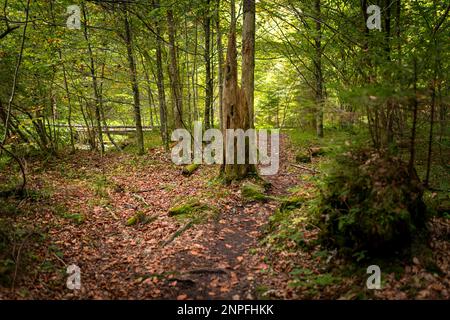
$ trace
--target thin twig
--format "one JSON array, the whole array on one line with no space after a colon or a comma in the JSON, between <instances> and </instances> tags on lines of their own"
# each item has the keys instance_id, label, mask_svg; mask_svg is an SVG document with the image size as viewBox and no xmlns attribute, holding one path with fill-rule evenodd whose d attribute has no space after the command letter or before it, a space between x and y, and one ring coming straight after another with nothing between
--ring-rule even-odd
<instances>
[{"instance_id":1,"label":"thin twig","mask_svg":"<svg viewBox=\"0 0 450 320\"><path fill-rule=\"evenodd\" d=\"M298 164L291 164L292 166L308 171L314 173L314 174L319 173L320 173L320 172L314 169L306 167L307 166L303 166Z\"/></svg>"}]
</instances>

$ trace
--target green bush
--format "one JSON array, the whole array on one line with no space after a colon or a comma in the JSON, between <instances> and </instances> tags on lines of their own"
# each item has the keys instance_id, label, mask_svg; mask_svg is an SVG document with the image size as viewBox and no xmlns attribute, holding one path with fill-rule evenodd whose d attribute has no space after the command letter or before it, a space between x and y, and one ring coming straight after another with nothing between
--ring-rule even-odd
<instances>
[{"instance_id":1,"label":"green bush","mask_svg":"<svg viewBox=\"0 0 450 320\"><path fill-rule=\"evenodd\" d=\"M321 238L326 245L339 248L344 252L353 254L365 251L378 254L390 253L407 248L411 243L414 234L425 229L426 215L426 207L422 199L423 189L416 173L410 174L406 163L396 157L366 149L360 149L348 152L338 157L337 162L329 174L325 179L322 187L318 207L321 217Z\"/></svg>"}]
</instances>

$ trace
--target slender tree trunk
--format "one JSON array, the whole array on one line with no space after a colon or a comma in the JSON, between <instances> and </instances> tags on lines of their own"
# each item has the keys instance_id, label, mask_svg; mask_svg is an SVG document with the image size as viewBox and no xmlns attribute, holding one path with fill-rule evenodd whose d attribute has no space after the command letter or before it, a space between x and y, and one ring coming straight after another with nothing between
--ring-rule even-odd
<instances>
[{"instance_id":1,"label":"slender tree trunk","mask_svg":"<svg viewBox=\"0 0 450 320\"><path fill-rule=\"evenodd\" d=\"M179 71L178 69L177 52L175 42L176 37L175 24L173 14L173 12L170 8L167 12L167 16L169 36L169 53L170 55L169 72L171 83L172 92L172 96L174 104L174 112L175 128L183 128L183 102Z\"/></svg>"},{"instance_id":2,"label":"slender tree trunk","mask_svg":"<svg viewBox=\"0 0 450 320\"><path fill-rule=\"evenodd\" d=\"M75 152L75 148L73 130L71 122L72 116L72 109L71 98L67 79L67 75L64 61L62 56L62 52L61 48L58 48L57 50L60 63L61 63L63 74L64 89L66 94L66 98L68 103L68 117L67 121L68 121L70 139L71 149L71 153ZM56 27L56 19L55 19L53 3L51 1L50 3L50 9L53 23Z\"/></svg>"},{"instance_id":3,"label":"slender tree trunk","mask_svg":"<svg viewBox=\"0 0 450 320\"><path fill-rule=\"evenodd\" d=\"M186 73L185 71L186 79L187 103L188 119L188 123L190 127L192 123L192 110L191 99L192 101L191 79L189 55L188 51L189 47L189 41L188 26L187 22L189 16L185 15L184 23L185 33L185 46L186 50L185 55L185 63Z\"/></svg>"},{"instance_id":4,"label":"slender tree trunk","mask_svg":"<svg viewBox=\"0 0 450 320\"><path fill-rule=\"evenodd\" d=\"M156 72L157 76L158 98L159 102L160 124L160 129L162 140L167 152L169 147L168 142L168 133L167 112L165 92L164 79L163 69L162 54L161 21L160 19L156 19ZM159 2L154 0L153 5L155 9L159 9Z\"/></svg>"},{"instance_id":5,"label":"slender tree trunk","mask_svg":"<svg viewBox=\"0 0 450 320\"><path fill-rule=\"evenodd\" d=\"M396 29L397 47L397 51L399 63L400 66L401 64L402 53L401 46L401 0L397 0L396 3Z\"/></svg>"},{"instance_id":6,"label":"slender tree trunk","mask_svg":"<svg viewBox=\"0 0 450 320\"><path fill-rule=\"evenodd\" d=\"M86 126L88 142L90 147L90 150L95 150L96 148L96 143L95 130L93 125L92 124L92 120L90 125L89 121L88 116L85 111L83 107L83 102L81 97L80 96L79 101L80 109ZM90 107L86 106L87 110L88 109Z\"/></svg>"},{"instance_id":7,"label":"slender tree trunk","mask_svg":"<svg viewBox=\"0 0 450 320\"><path fill-rule=\"evenodd\" d=\"M150 115L150 123L151 127L154 127L153 106L153 96L152 92L150 79L148 70L145 64L145 61L143 56L141 56L142 67L143 67L146 84L147 93L148 103Z\"/></svg>"},{"instance_id":8,"label":"slender tree trunk","mask_svg":"<svg viewBox=\"0 0 450 320\"><path fill-rule=\"evenodd\" d=\"M93 53L91 44L88 33L87 26L87 14L84 2L82 2L82 10L85 23L84 26L84 36L87 43L90 62L90 67L89 67L91 75L94 94L95 100L95 115L96 123L98 138L100 145L100 155L103 156L104 150L104 146L102 129L101 122L100 105L99 107L100 99L99 95L97 77L95 73L95 67Z\"/></svg>"},{"instance_id":9,"label":"slender tree trunk","mask_svg":"<svg viewBox=\"0 0 450 320\"><path fill-rule=\"evenodd\" d=\"M205 70L205 96L204 119L204 125L205 129L210 128L211 120L211 112L212 96L213 92L212 88L211 67L211 57L210 53L211 43L211 28L210 5L210 0L205 0L204 7L205 5L204 16L204 22L203 22L205 42L204 56Z\"/></svg>"},{"instance_id":10,"label":"slender tree trunk","mask_svg":"<svg viewBox=\"0 0 450 320\"><path fill-rule=\"evenodd\" d=\"M216 0L216 33L217 33L216 37L218 57L218 80L219 102L219 125L221 130L223 129L223 125L222 121L223 115L223 52L222 37L222 33L220 23L220 0Z\"/></svg>"},{"instance_id":11,"label":"slender tree trunk","mask_svg":"<svg viewBox=\"0 0 450 320\"><path fill-rule=\"evenodd\" d=\"M71 150L73 153L75 151L75 147L73 130L72 123L72 107L70 94L68 84L66 71L64 62L62 60L61 51L59 52L60 56L60 60L62 64L63 73L64 85L64 86L66 93L68 104L68 120L69 130L70 136Z\"/></svg>"},{"instance_id":12,"label":"slender tree trunk","mask_svg":"<svg viewBox=\"0 0 450 320\"><path fill-rule=\"evenodd\" d=\"M118 144L116 143L109 130L108 124L107 123L105 114L104 110L103 95L103 82L105 67L105 63L102 63L101 70L101 77L99 88L100 103L99 107L101 115L103 127L104 127L106 134L109 140L113 145L117 151L122 151L122 150Z\"/></svg>"},{"instance_id":13,"label":"slender tree trunk","mask_svg":"<svg viewBox=\"0 0 450 320\"><path fill-rule=\"evenodd\" d=\"M214 53L215 47L214 49L215 43L213 40L215 35L214 34L214 30L211 26L211 32L210 36L211 40L210 39L211 47L210 51L211 53L211 83L211 89L210 118L210 127L214 129L215 108L215 91L214 93L215 87L214 81L215 75L215 57L213 53ZM213 20L210 21L213 22Z\"/></svg>"},{"instance_id":14,"label":"slender tree trunk","mask_svg":"<svg viewBox=\"0 0 450 320\"><path fill-rule=\"evenodd\" d=\"M432 84L431 108L430 121L429 137L428 142L428 153L427 162L426 177L424 183L425 186L429 186L429 181L431 165L432 155L433 134L434 120L435 115L436 93L436 80L437 82L436 74L436 70L435 72Z\"/></svg>"},{"instance_id":15,"label":"slender tree trunk","mask_svg":"<svg viewBox=\"0 0 450 320\"><path fill-rule=\"evenodd\" d=\"M392 6L391 0L385 0L385 10L384 14L385 20L385 45L386 57L389 62L391 59L390 39L391 33L391 4Z\"/></svg>"},{"instance_id":16,"label":"slender tree trunk","mask_svg":"<svg viewBox=\"0 0 450 320\"><path fill-rule=\"evenodd\" d=\"M414 60L414 80L413 89L414 93L413 102L413 114L411 135L410 146L410 153L409 166L408 166L411 177L412 177L414 171L415 155L415 142L416 136L417 116L418 110L417 89L417 62L415 58Z\"/></svg>"},{"instance_id":17,"label":"slender tree trunk","mask_svg":"<svg viewBox=\"0 0 450 320\"><path fill-rule=\"evenodd\" d=\"M139 87L137 79L137 73L135 60L133 51L132 42L132 33L130 24L127 9L125 8L124 16L125 40L129 65L129 69L132 88L133 93L134 107L134 114L136 130L136 141L138 148L138 154L144 154L144 141L142 127L142 123L140 105L140 100Z\"/></svg>"},{"instance_id":18,"label":"slender tree trunk","mask_svg":"<svg viewBox=\"0 0 450 320\"><path fill-rule=\"evenodd\" d=\"M197 59L198 45L194 46L194 57L192 75L193 98L193 104L194 120L197 121L199 120L198 103L198 76L197 63ZM198 27L196 23L195 26L195 43L198 43Z\"/></svg>"},{"instance_id":19,"label":"slender tree trunk","mask_svg":"<svg viewBox=\"0 0 450 320\"><path fill-rule=\"evenodd\" d=\"M322 46L321 39L322 35L321 24L321 0L315 0L315 4L316 20L315 25L316 25L315 48L315 60L314 62L315 66L316 88L315 96L316 104L316 133L318 137L324 137L323 126L323 106L324 102L323 85L322 60Z\"/></svg>"},{"instance_id":20,"label":"slender tree trunk","mask_svg":"<svg viewBox=\"0 0 450 320\"><path fill-rule=\"evenodd\" d=\"M246 99L249 111L249 117L250 127L254 128L254 80L255 58L255 31L256 33L255 13L256 7L255 0L244 0L243 5L243 30L242 39L243 37L242 46L242 71L241 86Z\"/></svg>"}]
</instances>

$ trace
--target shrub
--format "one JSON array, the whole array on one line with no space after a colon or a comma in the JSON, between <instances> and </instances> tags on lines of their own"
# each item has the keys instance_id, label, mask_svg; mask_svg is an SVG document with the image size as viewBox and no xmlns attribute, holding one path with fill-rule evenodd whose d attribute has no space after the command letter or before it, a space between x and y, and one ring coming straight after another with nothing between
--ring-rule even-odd
<instances>
[{"instance_id":1,"label":"shrub","mask_svg":"<svg viewBox=\"0 0 450 320\"><path fill-rule=\"evenodd\" d=\"M343 154L337 158L337 163L326 178L322 187L318 210L321 214L321 239L329 246L337 247L348 253L355 253L365 251L378 254L389 253L406 248L410 245L415 233L424 230L426 219L426 207L422 199L423 189L416 172L409 173L407 165L397 157L367 149L359 149Z\"/></svg>"}]
</instances>

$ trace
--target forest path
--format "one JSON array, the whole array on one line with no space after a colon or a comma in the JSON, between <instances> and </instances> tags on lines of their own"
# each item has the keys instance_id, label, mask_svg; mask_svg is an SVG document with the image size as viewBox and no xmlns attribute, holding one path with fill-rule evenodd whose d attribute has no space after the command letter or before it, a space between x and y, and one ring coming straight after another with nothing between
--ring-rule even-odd
<instances>
[{"instance_id":1,"label":"forest path","mask_svg":"<svg viewBox=\"0 0 450 320\"><path fill-rule=\"evenodd\" d=\"M144 156L134 156L123 153L107 153L103 158L91 152L83 151L50 160L40 167L35 163L36 170L29 175L29 185L39 197L21 203L21 209L29 214L14 216L14 223L28 225L47 234L43 241L33 249L38 265L30 264L30 272L23 271L16 279L16 291L0 290L0 298L117 299L256 299L261 280L269 269L266 258L258 248L269 218L280 204L276 201L260 202L247 202L241 197L239 183L226 186L215 181L218 173L218 166L203 166L190 177L185 177L161 149L152 149ZM280 169L277 175L266 177L272 184L269 194L280 196L288 193L288 188L304 183L298 180L300 169L291 166L294 156L287 136L281 134L280 155ZM177 235L187 222L168 216L168 209L174 205L194 198L217 209L219 216L202 223L193 225ZM69 290L66 286L66 269L71 263L81 267L81 290ZM127 226L127 220L139 213L151 218L149 222Z\"/></svg>"},{"instance_id":2,"label":"forest path","mask_svg":"<svg viewBox=\"0 0 450 320\"><path fill-rule=\"evenodd\" d=\"M171 257L171 264L176 264L181 277L177 277L170 285L163 288L165 297L183 299L189 298L198 299L253 299L258 298L259 278L261 273L266 272L268 267L265 263L265 257L253 250L258 247L258 243L263 235L264 226L268 223L268 219L278 205L275 201L263 203L237 201L224 206L217 221L203 226L204 236L193 246L204 250L201 254L196 250L182 251ZM288 194L288 189L298 184L298 174L293 174L291 164L294 158L287 135L280 135L280 168L276 175L263 177L272 184L268 194L279 196Z\"/></svg>"}]
</instances>

